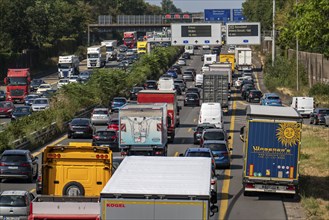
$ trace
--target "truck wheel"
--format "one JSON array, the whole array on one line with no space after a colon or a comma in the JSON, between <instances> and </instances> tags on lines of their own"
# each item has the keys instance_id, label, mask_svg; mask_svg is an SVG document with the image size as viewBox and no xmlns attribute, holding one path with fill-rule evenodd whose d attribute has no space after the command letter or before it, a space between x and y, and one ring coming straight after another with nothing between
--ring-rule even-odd
<instances>
[{"instance_id":1,"label":"truck wheel","mask_svg":"<svg viewBox=\"0 0 329 220\"><path fill-rule=\"evenodd\" d=\"M63 196L83 196L85 195L85 191L83 186L78 182L72 181L74 182L70 182L65 185L63 189Z\"/></svg>"},{"instance_id":2,"label":"truck wheel","mask_svg":"<svg viewBox=\"0 0 329 220\"><path fill-rule=\"evenodd\" d=\"M244 191L243 194L245 196L253 196L254 194L254 192L246 191Z\"/></svg>"}]
</instances>

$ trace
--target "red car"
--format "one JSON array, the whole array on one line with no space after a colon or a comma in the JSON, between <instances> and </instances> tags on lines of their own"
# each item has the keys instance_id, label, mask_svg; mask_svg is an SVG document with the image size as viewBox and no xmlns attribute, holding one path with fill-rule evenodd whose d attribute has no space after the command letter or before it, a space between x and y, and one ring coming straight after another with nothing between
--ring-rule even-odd
<instances>
[{"instance_id":1,"label":"red car","mask_svg":"<svg viewBox=\"0 0 329 220\"><path fill-rule=\"evenodd\" d=\"M117 118L114 118L110 119L110 121L108 125L108 129L112 129L118 131L119 129L119 119Z\"/></svg>"},{"instance_id":2,"label":"red car","mask_svg":"<svg viewBox=\"0 0 329 220\"><path fill-rule=\"evenodd\" d=\"M15 107L13 103L14 102L8 101L1 101L0 104L0 116L3 116L11 118L12 116L12 112L14 111Z\"/></svg>"}]
</instances>

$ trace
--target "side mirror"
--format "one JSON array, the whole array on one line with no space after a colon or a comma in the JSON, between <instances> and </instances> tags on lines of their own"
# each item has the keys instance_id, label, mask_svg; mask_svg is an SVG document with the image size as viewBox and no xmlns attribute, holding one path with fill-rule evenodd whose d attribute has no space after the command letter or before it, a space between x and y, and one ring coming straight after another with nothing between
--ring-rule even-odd
<instances>
[{"instance_id":1,"label":"side mirror","mask_svg":"<svg viewBox=\"0 0 329 220\"><path fill-rule=\"evenodd\" d=\"M218 200L217 197L217 192L215 190L211 190L211 194L210 201L212 204L216 204Z\"/></svg>"},{"instance_id":2,"label":"side mirror","mask_svg":"<svg viewBox=\"0 0 329 220\"><path fill-rule=\"evenodd\" d=\"M211 213L212 214L209 216L213 216L216 212L217 214L219 210L218 206L214 205L213 205L210 207Z\"/></svg>"},{"instance_id":3,"label":"side mirror","mask_svg":"<svg viewBox=\"0 0 329 220\"><path fill-rule=\"evenodd\" d=\"M182 153L178 155L180 156L178 157L183 157L185 155Z\"/></svg>"}]
</instances>

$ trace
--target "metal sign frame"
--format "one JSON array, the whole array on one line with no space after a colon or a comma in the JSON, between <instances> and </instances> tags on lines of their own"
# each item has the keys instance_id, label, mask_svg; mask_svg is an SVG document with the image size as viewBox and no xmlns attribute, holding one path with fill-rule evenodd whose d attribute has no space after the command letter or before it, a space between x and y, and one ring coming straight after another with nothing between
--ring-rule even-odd
<instances>
[{"instance_id":1,"label":"metal sign frame","mask_svg":"<svg viewBox=\"0 0 329 220\"><path fill-rule=\"evenodd\" d=\"M221 25L220 23L172 23L171 26L172 35L171 36L171 46L197 45L221 45L222 40Z\"/></svg>"},{"instance_id":2,"label":"metal sign frame","mask_svg":"<svg viewBox=\"0 0 329 220\"><path fill-rule=\"evenodd\" d=\"M261 29L260 22L240 22L238 23L227 23L226 26L226 43L232 45L260 45L261 43Z\"/></svg>"}]
</instances>

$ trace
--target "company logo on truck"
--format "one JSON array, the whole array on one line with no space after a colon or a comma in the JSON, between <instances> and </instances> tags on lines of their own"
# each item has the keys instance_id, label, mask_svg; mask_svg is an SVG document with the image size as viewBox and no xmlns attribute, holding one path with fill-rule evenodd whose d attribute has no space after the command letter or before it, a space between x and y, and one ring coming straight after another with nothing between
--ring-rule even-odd
<instances>
[{"instance_id":1,"label":"company logo on truck","mask_svg":"<svg viewBox=\"0 0 329 220\"><path fill-rule=\"evenodd\" d=\"M115 208L125 208L125 204L119 203L108 203L107 202L106 207Z\"/></svg>"},{"instance_id":2,"label":"company logo on truck","mask_svg":"<svg viewBox=\"0 0 329 220\"><path fill-rule=\"evenodd\" d=\"M301 124L299 123L280 123L279 126L276 131L276 135L280 143L285 146L291 147L295 145L299 142L300 142L300 136Z\"/></svg>"}]
</instances>

